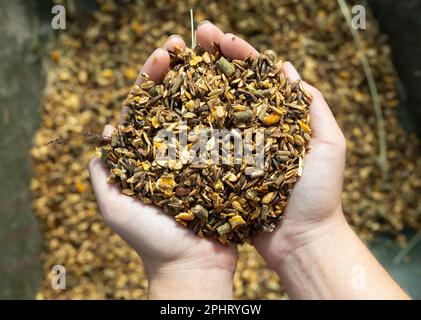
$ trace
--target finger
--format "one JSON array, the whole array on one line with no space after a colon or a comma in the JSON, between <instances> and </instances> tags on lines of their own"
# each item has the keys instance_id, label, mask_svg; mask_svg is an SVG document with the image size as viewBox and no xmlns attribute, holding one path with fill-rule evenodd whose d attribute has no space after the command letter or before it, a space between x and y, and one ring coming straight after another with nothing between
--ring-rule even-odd
<instances>
[{"instance_id":1,"label":"finger","mask_svg":"<svg viewBox=\"0 0 421 320\"><path fill-rule=\"evenodd\" d=\"M247 42L239 37L234 35L230 33L225 34L215 25L208 21L204 21L200 23L197 29L197 40L201 47L205 49L206 51L210 51L214 43L219 44L222 52L223 52L224 56L233 59L244 59L250 56L255 57L259 56L258 51L254 48Z\"/></svg>"},{"instance_id":2,"label":"finger","mask_svg":"<svg viewBox=\"0 0 421 320\"><path fill-rule=\"evenodd\" d=\"M109 124L107 124L104 128L102 135L104 137L110 137L115 129L115 127Z\"/></svg>"},{"instance_id":3,"label":"finger","mask_svg":"<svg viewBox=\"0 0 421 320\"><path fill-rule=\"evenodd\" d=\"M249 57L255 58L259 56L259 52L245 40L235 35L230 33L226 33L220 40L220 47L225 57L228 57L232 59L236 59L243 60Z\"/></svg>"},{"instance_id":4,"label":"finger","mask_svg":"<svg viewBox=\"0 0 421 320\"><path fill-rule=\"evenodd\" d=\"M303 88L312 95L313 98L310 107L311 121L312 137L316 142L321 141L328 142L332 141L338 137L342 138L342 133L334 117L321 92L317 89L304 81L302 81ZM301 79L299 74L293 65L289 62L285 62L283 65L283 70L285 75L290 82L294 82Z\"/></svg>"},{"instance_id":5,"label":"finger","mask_svg":"<svg viewBox=\"0 0 421 320\"><path fill-rule=\"evenodd\" d=\"M136 84L141 84L145 79L140 75L143 73L145 73L150 77L148 78L156 83L160 83L163 79L168 71L170 63L170 58L169 54L166 49L162 48L157 48L146 61L141 69L141 73L136 80Z\"/></svg>"},{"instance_id":6,"label":"finger","mask_svg":"<svg viewBox=\"0 0 421 320\"><path fill-rule=\"evenodd\" d=\"M96 157L94 157L89 164L89 171L90 177L95 194L98 200L103 195L110 195L117 192L116 188L112 185L107 182L107 178L109 173L105 163Z\"/></svg>"},{"instance_id":7,"label":"finger","mask_svg":"<svg viewBox=\"0 0 421 320\"><path fill-rule=\"evenodd\" d=\"M169 69L170 63L170 58L169 54L167 50L163 48L157 48L146 61L141 70L135 83L138 85L145 81L145 79L142 74L147 74L150 80L154 81L155 83L159 83L162 81ZM120 124L124 121L124 117L128 112L128 107L123 107L121 111Z\"/></svg>"},{"instance_id":8,"label":"finger","mask_svg":"<svg viewBox=\"0 0 421 320\"><path fill-rule=\"evenodd\" d=\"M207 51L210 51L212 48L214 43L219 44L224 34L219 28L210 22L205 20L198 25L196 34L197 38L197 41L200 46Z\"/></svg>"},{"instance_id":9,"label":"finger","mask_svg":"<svg viewBox=\"0 0 421 320\"><path fill-rule=\"evenodd\" d=\"M107 224L137 250L141 250L142 243L142 239L152 239L157 233L171 233L175 229L180 229L181 227L175 220L163 214L162 210L157 207L143 204L140 200L132 197L124 196L118 186L108 182L109 169L104 162L95 157L89 162L89 172L93 188L101 214ZM150 218L144 219L145 215Z\"/></svg>"},{"instance_id":10,"label":"finger","mask_svg":"<svg viewBox=\"0 0 421 320\"><path fill-rule=\"evenodd\" d=\"M287 61L283 63L283 70L285 75L288 80L292 83L300 79L302 79L301 78L298 72L292 64L291 62Z\"/></svg>"},{"instance_id":11,"label":"finger","mask_svg":"<svg viewBox=\"0 0 421 320\"><path fill-rule=\"evenodd\" d=\"M108 183L108 177L110 173L110 169L109 169L104 161L102 161L95 156L89 163L89 173L94 192L99 204L100 211L105 220L109 222L114 221L115 219L114 215L120 211L108 205L107 207L104 203L118 203L118 199L122 196L121 191L115 184ZM105 125L102 135L110 137L116 128L111 125Z\"/></svg>"},{"instance_id":12,"label":"finger","mask_svg":"<svg viewBox=\"0 0 421 320\"><path fill-rule=\"evenodd\" d=\"M117 210L108 210L111 208L102 207L104 200L106 199L108 203L114 203L114 199L121 198L123 194L117 185L108 182L108 177L110 173L110 170L105 163L95 156L89 163L89 173L94 192L101 210L100 210L103 215L107 215L109 216Z\"/></svg>"},{"instance_id":13,"label":"finger","mask_svg":"<svg viewBox=\"0 0 421 320\"><path fill-rule=\"evenodd\" d=\"M108 221L110 221L115 210L109 210L104 204L106 198L109 203L117 203L114 199L118 199L119 195L121 198L121 191L114 185L108 182L108 176L110 171L105 162L101 161L99 158L95 157L89 162L89 174L91 182L102 216ZM114 128L111 126L106 126L104 129L103 134L110 134Z\"/></svg>"},{"instance_id":14,"label":"finger","mask_svg":"<svg viewBox=\"0 0 421 320\"><path fill-rule=\"evenodd\" d=\"M182 37L178 35L171 35L166 41L163 46L164 49L171 51L175 51L176 48L178 48L184 51L186 47L186 45Z\"/></svg>"}]
</instances>

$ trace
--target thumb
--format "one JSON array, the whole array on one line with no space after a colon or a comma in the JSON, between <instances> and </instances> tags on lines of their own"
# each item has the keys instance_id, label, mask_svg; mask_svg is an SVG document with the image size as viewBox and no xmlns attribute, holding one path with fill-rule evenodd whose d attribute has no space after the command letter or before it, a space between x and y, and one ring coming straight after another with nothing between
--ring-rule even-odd
<instances>
[{"instance_id":1,"label":"thumb","mask_svg":"<svg viewBox=\"0 0 421 320\"><path fill-rule=\"evenodd\" d=\"M321 92L316 88L303 81L302 81L298 72L290 62L285 62L283 65L284 74L290 82L294 82L300 79L301 81L303 89L311 94L313 98L310 107L312 137L312 141L316 143L318 142L332 144L345 144L345 139L334 117Z\"/></svg>"},{"instance_id":2,"label":"thumb","mask_svg":"<svg viewBox=\"0 0 421 320\"><path fill-rule=\"evenodd\" d=\"M108 197L113 196L118 196L119 192L116 187L107 183L107 179L109 172L106 166L107 165L95 156L89 163L89 174L96 198L99 200L106 196ZM110 125L106 125L103 131L102 135L107 137L111 136L116 127ZM101 209L102 201L98 201L102 214L107 211Z\"/></svg>"}]
</instances>

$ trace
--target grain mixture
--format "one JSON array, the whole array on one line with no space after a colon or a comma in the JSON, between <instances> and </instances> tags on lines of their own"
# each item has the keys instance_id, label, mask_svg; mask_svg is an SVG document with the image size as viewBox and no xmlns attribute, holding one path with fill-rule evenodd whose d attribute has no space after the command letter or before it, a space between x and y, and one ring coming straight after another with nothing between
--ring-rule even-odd
<instances>
[{"instance_id":1,"label":"grain mixture","mask_svg":"<svg viewBox=\"0 0 421 320\"><path fill-rule=\"evenodd\" d=\"M196 21L207 19L214 22L226 32L232 32L242 36L261 52L271 48L280 56L293 62L303 79L319 88L323 93L347 139L347 159L343 197L343 208L348 220L361 238L368 241L380 234L392 235L404 243L403 230L407 228L421 230L421 207L418 197L421 191L421 157L419 140L402 129L398 122L396 81L389 55L390 51L385 38L378 30L369 10L367 10L367 29L360 33L379 91L382 110L386 122L389 169L388 179L384 180L379 173L375 114L362 66L352 37L336 2L331 0L235 1L226 0L211 2L163 0L127 2L98 0L99 10L90 13L80 26L69 15L68 28L65 32L59 30L45 55L48 66L48 83L41 108L42 123L34 139L32 189L34 210L43 232L43 248L44 276L37 297L43 299L147 298L147 278L137 254L104 224L98 211L96 200L91 188L87 168L90 159L95 156L92 146L76 139L69 144L52 148L43 144L58 137L65 138L72 132L94 131L99 133L107 123L118 123L122 103L131 89L142 64L154 49L162 45L169 35L177 33L189 40L189 9L194 8ZM234 285L234 297L244 299L271 299L286 298L281 282L275 273L267 268L253 247L246 245L240 247L239 258ZM59 263L66 267L66 290L57 291L51 287L52 267ZM361 3L349 0L350 5Z\"/></svg>"},{"instance_id":2,"label":"grain mixture","mask_svg":"<svg viewBox=\"0 0 421 320\"><path fill-rule=\"evenodd\" d=\"M243 61L226 59L217 47L209 53L197 48L173 54L173 66L164 79L162 84L156 84L145 75L146 81L134 87L124 104L129 109L122 124L113 133L109 143L98 148L98 156L107 163L111 171L109 180L118 184L126 195L136 197L146 204L154 204L200 236L216 239L223 243L251 241L251 237L256 231L271 232L280 220L289 195L302 171L304 157L310 141L310 120L309 107L312 97L303 90L300 81L291 84L282 73L282 61L277 62L273 51L267 51L255 59L249 58Z\"/></svg>"}]
</instances>

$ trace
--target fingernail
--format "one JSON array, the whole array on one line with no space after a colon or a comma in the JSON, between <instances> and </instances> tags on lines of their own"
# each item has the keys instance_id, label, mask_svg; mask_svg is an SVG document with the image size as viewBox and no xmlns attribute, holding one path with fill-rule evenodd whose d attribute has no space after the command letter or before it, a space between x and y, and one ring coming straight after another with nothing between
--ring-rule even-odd
<instances>
[{"instance_id":1,"label":"fingernail","mask_svg":"<svg viewBox=\"0 0 421 320\"><path fill-rule=\"evenodd\" d=\"M207 24L213 24L211 22L207 20L204 20L200 22L197 27Z\"/></svg>"},{"instance_id":2,"label":"fingernail","mask_svg":"<svg viewBox=\"0 0 421 320\"><path fill-rule=\"evenodd\" d=\"M167 53L167 50L166 50L162 48L158 48L154 50L154 51L149 58L145 63L145 64L148 63L156 64L158 62L160 54L163 52Z\"/></svg>"},{"instance_id":3,"label":"fingernail","mask_svg":"<svg viewBox=\"0 0 421 320\"><path fill-rule=\"evenodd\" d=\"M292 64L291 62L287 61L284 64L284 68L285 68L288 74L291 81L295 81L301 78L298 72Z\"/></svg>"},{"instance_id":4,"label":"fingernail","mask_svg":"<svg viewBox=\"0 0 421 320\"><path fill-rule=\"evenodd\" d=\"M237 37L235 35L231 33L226 33L225 36L229 38L230 38L231 41L235 41Z\"/></svg>"},{"instance_id":5,"label":"fingernail","mask_svg":"<svg viewBox=\"0 0 421 320\"><path fill-rule=\"evenodd\" d=\"M168 37L170 38L167 39L175 39L178 38L176 39L181 38L181 36L177 34L174 34Z\"/></svg>"},{"instance_id":6,"label":"fingernail","mask_svg":"<svg viewBox=\"0 0 421 320\"><path fill-rule=\"evenodd\" d=\"M158 62L158 58L154 55L152 55L151 60L153 64L157 64Z\"/></svg>"},{"instance_id":7,"label":"fingernail","mask_svg":"<svg viewBox=\"0 0 421 320\"><path fill-rule=\"evenodd\" d=\"M104 127L103 131L102 136L111 136L111 135L115 129L115 127L109 124L108 124Z\"/></svg>"}]
</instances>

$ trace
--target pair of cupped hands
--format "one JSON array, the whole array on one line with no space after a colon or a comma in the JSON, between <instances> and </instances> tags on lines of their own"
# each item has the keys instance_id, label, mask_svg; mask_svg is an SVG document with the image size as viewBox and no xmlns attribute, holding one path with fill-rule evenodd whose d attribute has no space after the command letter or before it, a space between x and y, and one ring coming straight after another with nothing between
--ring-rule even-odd
<instances>
[{"instance_id":1,"label":"pair of cupped hands","mask_svg":"<svg viewBox=\"0 0 421 320\"><path fill-rule=\"evenodd\" d=\"M237 263L237 249L236 245L224 246L216 241L198 237L156 207L144 204L136 199L123 195L118 187L107 182L108 169L99 159L93 158L89 166L91 179L101 213L106 223L136 250L142 259L148 275L150 298L231 298L233 281ZM315 88L303 81L303 88L312 94L313 98L310 108L312 133L311 148L305 157L303 174L295 186L284 214L284 221L271 233L261 233L253 239L255 247L271 268L276 269L286 257L299 247L305 246L318 238L344 220L341 205L341 195L345 156L345 139L321 93ZM248 43L236 35L225 33L212 23L204 20L197 28L197 43L206 50L210 50L214 43L219 44L224 56L234 59L244 59L250 56L257 57L260 53ZM164 43L163 47L155 50L143 65L141 73L146 73L156 83L162 81L169 69L170 59L168 50L173 50L177 47L183 49L187 46L181 36L173 35ZM283 70L288 80L292 82L300 79L300 75L290 62L284 62ZM109 136L115 128L107 124L102 134ZM140 76L137 83L143 81Z\"/></svg>"}]
</instances>

